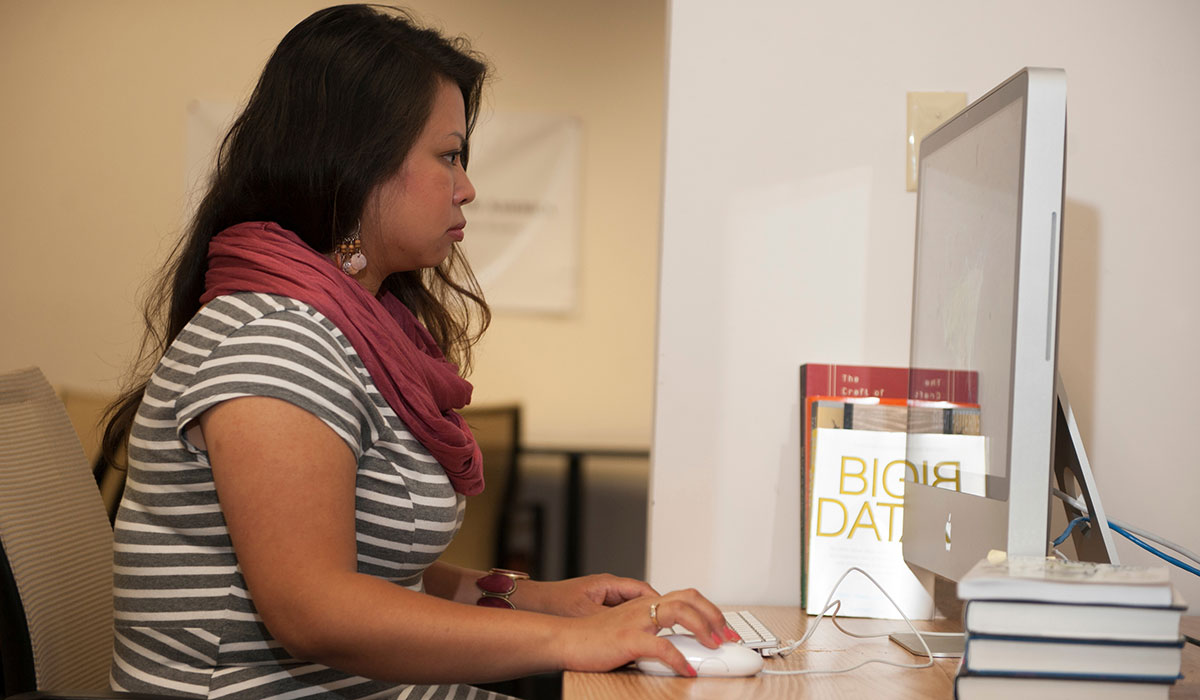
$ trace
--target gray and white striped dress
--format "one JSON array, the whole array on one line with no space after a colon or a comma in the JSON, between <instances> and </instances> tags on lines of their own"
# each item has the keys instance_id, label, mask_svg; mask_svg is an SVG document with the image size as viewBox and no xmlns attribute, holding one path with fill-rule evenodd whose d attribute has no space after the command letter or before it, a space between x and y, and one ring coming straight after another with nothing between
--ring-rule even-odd
<instances>
[{"instance_id":1,"label":"gray and white striped dress","mask_svg":"<svg viewBox=\"0 0 1200 700\"><path fill-rule=\"evenodd\" d=\"M352 345L328 319L302 302L279 296L243 293L213 299L179 334L153 374L130 435L128 481L115 526L114 573L115 630L111 685L119 690L164 692L197 698L403 697L408 698L493 697L471 686L402 686L370 680L294 658L275 640L259 618L234 554L205 451L188 440L189 423L218 402L238 397L263 396L289 401L317 416L348 445L357 459L356 520L358 570L421 591L423 570L438 558L460 526L465 500L454 492L441 466L408 431L377 390Z\"/></svg>"}]
</instances>

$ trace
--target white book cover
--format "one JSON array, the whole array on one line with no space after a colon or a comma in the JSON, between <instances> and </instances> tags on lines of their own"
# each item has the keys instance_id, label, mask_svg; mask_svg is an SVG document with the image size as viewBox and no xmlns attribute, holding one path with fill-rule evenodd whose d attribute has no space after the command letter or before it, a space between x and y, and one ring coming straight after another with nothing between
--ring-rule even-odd
<instances>
[{"instance_id":1,"label":"white book cover","mask_svg":"<svg viewBox=\"0 0 1200 700\"><path fill-rule=\"evenodd\" d=\"M850 567L858 567L871 574L911 619L929 619L932 615L931 581L920 581L904 563L902 550L904 473L912 479L939 487L972 493L983 493L984 453L982 437L961 435L924 435L906 456L906 433L867 430L819 429L815 430L808 556L808 614L819 614L839 577ZM834 597L841 601L840 616L900 619L900 615L872 583L854 572L842 582Z\"/></svg>"}]
</instances>

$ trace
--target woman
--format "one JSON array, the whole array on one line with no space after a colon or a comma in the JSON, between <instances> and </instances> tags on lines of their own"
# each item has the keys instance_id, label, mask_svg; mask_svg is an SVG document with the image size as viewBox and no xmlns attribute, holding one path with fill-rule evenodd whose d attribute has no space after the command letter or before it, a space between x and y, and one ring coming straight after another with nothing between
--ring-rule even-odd
<instances>
[{"instance_id":1,"label":"woman","mask_svg":"<svg viewBox=\"0 0 1200 700\"><path fill-rule=\"evenodd\" d=\"M640 657L658 657L682 675L695 675L678 651L655 635L659 626L685 625L710 647L734 637L717 608L693 590L659 595L644 582L604 575L549 583L466 570L436 561L461 522L464 498L483 489L479 450L456 410L469 402L471 387L459 374L490 315L456 243L464 237L463 207L476 195L464 169L487 68L461 44L414 26L402 13L362 5L320 10L290 31L268 61L256 89L223 144L211 187L162 281L165 322L147 336L161 339L152 375L119 402L105 437L110 455L128 438L130 472L116 527L114 688L202 697L451 697L473 691L464 685L560 669L609 670Z\"/></svg>"}]
</instances>

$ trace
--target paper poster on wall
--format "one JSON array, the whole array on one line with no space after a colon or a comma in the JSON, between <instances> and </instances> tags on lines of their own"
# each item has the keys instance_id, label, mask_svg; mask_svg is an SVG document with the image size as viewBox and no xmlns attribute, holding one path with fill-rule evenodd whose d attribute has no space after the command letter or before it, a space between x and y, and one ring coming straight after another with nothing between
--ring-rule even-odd
<instances>
[{"instance_id":1,"label":"paper poster on wall","mask_svg":"<svg viewBox=\"0 0 1200 700\"><path fill-rule=\"evenodd\" d=\"M220 142L231 125L236 113L237 106L232 102L193 99L187 104L185 168L185 196L184 223L190 222L207 188Z\"/></svg>"},{"instance_id":2,"label":"paper poster on wall","mask_svg":"<svg viewBox=\"0 0 1200 700\"><path fill-rule=\"evenodd\" d=\"M578 120L561 114L495 113L482 120L472 137L469 173L477 192L477 200L465 209L468 222L463 246L491 306L498 309L540 312L567 312L574 308L577 295L581 130Z\"/></svg>"},{"instance_id":3,"label":"paper poster on wall","mask_svg":"<svg viewBox=\"0 0 1200 700\"><path fill-rule=\"evenodd\" d=\"M574 309L577 297L581 131L578 120L565 115L529 113L492 113L485 116L472 137L469 175L478 193L475 201L463 209L468 220L463 247L492 309L560 313ZM187 106L186 194L185 221L190 219L204 193L220 141L236 116L237 105L232 102L193 100Z\"/></svg>"}]
</instances>

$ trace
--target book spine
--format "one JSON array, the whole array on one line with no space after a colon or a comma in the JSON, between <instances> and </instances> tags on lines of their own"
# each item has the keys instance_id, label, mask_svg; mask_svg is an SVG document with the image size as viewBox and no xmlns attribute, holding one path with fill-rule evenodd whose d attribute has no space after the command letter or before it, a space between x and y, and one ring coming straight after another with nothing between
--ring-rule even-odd
<instances>
[{"instance_id":1,"label":"book spine","mask_svg":"<svg viewBox=\"0 0 1200 700\"><path fill-rule=\"evenodd\" d=\"M1042 638L1069 636L1074 638L1110 640L1114 642L1133 641L1173 642L1179 638L1180 622L1185 608L1176 606L1150 607L1123 605L1097 605L1068 602L1064 603L972 599L965 602L962 613L963 626L966 633L973 636L1006 634Z\"/></svg>"},{"instance_id":2,"label":"book spine","mask_svg":"<svg viewBox=\"0 0 1200 700\"><path fill-rule=\"evenodd\" d=\"M969 670L960 666L955 678L955 699L959 698L961 691L960 684L969 684L971 678L991 678L1011 680L1036 680L1102 683L1111 683L1124 685L1130 688L1146 685L1172 685L1185 677L1181 674L1177 676L1133 676L1121 674L1098 675L1088 674L1052 674L1013 672L982 672ZM1021 690L1019 685L1013 685L1013 693Z\"/></svg>"},{"instance_id":3,"label":"book spine","mask_svg":"<svg viewBox=\"0 0 1200 700\"><path fill-rule=\"evenodd\" d=\"M1098 646L1142 647L1159 648L1183 648L1185 641L1182 637L1170 640L1120 640L1071 637L1043 637L1023 635L1003 634L993 634L973 632L968 632L966 638L967 650L973 640L985 641L990 640L1018 642L1040 645L1053 644L1072 644Z\"/></svg>"},{"instance_id":4,"label":"book spine","mask_svg":"<svg viewBox=\"0 0 1200 700\"><path fill-rule=\"evenodd\" d=\"M800 392L800 472L800 546L801 590L800 602L801 608L807 610L808 572L807 559L808 555L809 519L809 503L811 492L811 478L809 474L808 453L811 436L811 408L808 400L809 374L811 365L801 365L799 386Z\"/></svg>"},{"instance_id":5,"label":"book spine","mask_svg":"<svg viewBox=\"0 0 1200 700\"><path fill-rule=\"evenodd\" d=\"M1127 668L1111 668L1104 671L1049 669L980 668L973 655L976 645L992 641L1028 644L1032 649L1042 648L1040 658L1054 658L1055 651L1063 645L1081 645L1130 650L1144 648L1179 649L1182 656L1183 638L1173 641L1122 641L1057 637L1051 638L1011 635L994 635L968 632L965 641L963 657L959 672L970 675L1004 677L1034 677L1050 679L1067 679L1161 683L1174 682L1182 677L1178 669L1181 656L1175 663L1175 670L1171 674L1153 673L1139 673Z\"/></svg>"},{"instance_id":6,"label":"book spine","mask_svg":"<svg viewBox=\"0 0 1200 700\"><path fill-rule=\"evenodd\" d=\"M996 671L984 671L968 668L961 675L968 676L1005 678L1032 678L1066 680L1078 680L1135 683L1172 684L1182 679L1184 675L1136 675L1115 673L1104 674L1054 672Z\"/></svg>"}]
</instances>

